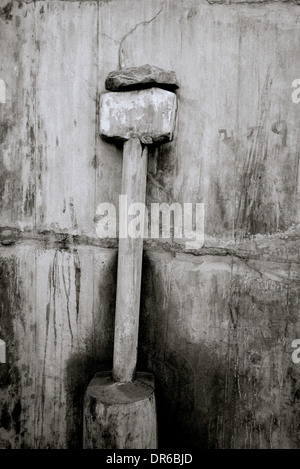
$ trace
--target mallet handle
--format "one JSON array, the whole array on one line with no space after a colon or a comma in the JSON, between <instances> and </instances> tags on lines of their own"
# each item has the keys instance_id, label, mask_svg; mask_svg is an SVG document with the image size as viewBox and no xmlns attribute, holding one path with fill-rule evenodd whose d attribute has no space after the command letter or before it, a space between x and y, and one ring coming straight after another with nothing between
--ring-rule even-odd
<instances>
[{"instance_id":1,"label":"mallet handle","mask_svg":"<svg viewBox=\"0 0 300 469\"><path fill-rule=\"evenodd\" d=\"M143 237L133 239L128 234L127 238L119 238L117 285L115 320L114 351L113 362L113 377L115 381L122 382L131 382L135 377L137 353L139 321L140 299L142 265L143 249ZM138 138L131 138L124 143L123 152L122 194L127 196L127 207L134 203L145 203L148 152L147 145L143 148ZM128 215L125 221L128 226Z\"/></svg>"}]
</instances>

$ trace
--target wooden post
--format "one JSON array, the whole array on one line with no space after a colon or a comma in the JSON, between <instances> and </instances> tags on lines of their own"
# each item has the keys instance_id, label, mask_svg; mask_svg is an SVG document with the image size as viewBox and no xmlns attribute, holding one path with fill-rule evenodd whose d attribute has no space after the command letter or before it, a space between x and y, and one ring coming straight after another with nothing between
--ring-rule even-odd
<instances>
[{"instance_id":1,"label":"wooden post","mask_svg":"<svg viewBox=\"0 0 300 469\"><path fill-rule=\"evenodd\" d=\"M110 372L101 372L96 374L87 389L84 402L84 421L83 444L85 449L157 449L156 407L154 389L154 376L149 373L137 373L135 381L128 383L122 383L114 381Z\"/></svg>"},{"instance_id":2,"label":"wooden post","mask_svg":"<svg viewBox=\"0 0 300 469\"><path fill-rule=\"evenodd\" d=\"M145 145L143 149L139 138L132 138L124 143L123 152L123 161L122 194L127 195L127 205L124 220L120 220L121 229L120 235L125 237L119 239L117 289L115 320L114 351L113 364L113 377L116 381L125 382L130 382L135 378L138 336L141 280L143 249L143 237L144 223L140 227L141 233L141 237L135 239L130 236L130 233L126 233L130 216L127 215L127 207L134 203L145 203L148 149Z\"/></svg>"}]
</instances>

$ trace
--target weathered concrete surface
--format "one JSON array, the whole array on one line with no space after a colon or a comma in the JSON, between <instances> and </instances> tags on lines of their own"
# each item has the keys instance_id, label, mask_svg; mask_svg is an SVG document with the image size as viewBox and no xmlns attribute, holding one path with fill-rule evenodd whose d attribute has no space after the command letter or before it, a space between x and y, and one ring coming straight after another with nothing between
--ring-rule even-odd
<instances>
[{"instance_id":1,"label":"weathered concrete surface","mask_svg":"<svg viewBox=\"0 0 300 469\"><path fill-rule=\"evenodd\" d=\"M224 4L228 5L235 4L249 4L275 2L277 2L290 3L298 5L300 1L296 0L227 0L207 0L208 3L213 4Z\"/></svg>"},{"instance_id":2,"label":"weathered concrete surface","mask_svg":"<svg viewBox=\"0 0 300 469\"><path fill-rule=\"evenodd\" d=\"M300 280L300 269L299 264L253 261L249 262L233 257L212 256L194 257L181 254L174 255L148 252L145 256L143 290L143 304L141 317L139 369L147 368L155 374L158 406L158 425L161 437L161 445L176 447L197 448L299 448L300 443L298 425L300 411L299 390L300 382L299 365L292 363L292 342L300 333L299 306Z\"/></svg>"},{"instance_id":3,"label":"weathered concrete surface","mask_svg":"<svg viewBox=\"0 0 300 469\"><path fill-rule=\"evenodd\" d=\"M114 57L120 56L127 67L145 62L145 58L161 67L175 70L181 87L179 91L180 111L176 141L162 150L156 151L149 191L149 200L203 201L206 208L205 235L218 239L239 239L250 234L274 232L287 229L291 222L299 223L298 143L297 125L300 109L291 102L291 82L300 72L297 58L299 53L298 26L299 9L296 5L273 3L262 5L197 5L187 0L183 2L152 2L147 5L143 2L136 6L134 18L125 16L118 35L112 36L104 19L112 11L109 5L101 5L101 24L102 38L111 54L100 53L107 73L116 66ZM287 131L276 132L275 127L279 120L285 120ZM126 1L118 11L122 16L126 7ZM143 44L143 48L135 47L137 43ZM168 49L160 46L168 43ZM164 158L159 157L163 150ZM286 132L287 138L281 139Z\"/></svg>"},{"instance_id":4,"label":"weathered concrete surface","mask_svg":"<svg viewBox=\"0 0 300 469\"><path fill-rule=\"evenodd\" d=\"M95 161L97 78L97 67L95 63L97 52L97 24L96 3L85 3L82 9L78 3L37 2L34 11L37 56L36 73L36 125L38 129L36 139L37 200L36 205L36 225L42 229L51 229L57 231L64 229L71 233L91 235L94 231L95 201Z\"/></svg>"},{"instance_id":5,"label":"weathered concrete surface","mask_svg":"<svg viewBox=\"0 0 300 469\"><path fill-rule=\"evenodd\" d=\"M87 389L84 402L84 420L83 443L84 449L157 449L157 433L156 404L154 390L154 376L149 373L138 373L135 381L130 383L120 383L114 381L110 372L102 372L96 374Z\"/></svg>"},{"instance_id":6,"label":"weathered concrete surface","mask_svg":"<svg viewBox=\"0 0 300 469\"><path fill-rule=\"evenodd\" d=\"M112 91L118 91L148 87L159 87L171 90L177 89L178 85L175 72L171 71L167 71L153 65L147 64L142 66L113 71L109 73L105 81L105 89Z\"/></svg>"},{"instance_id":7,"label":"weathered concrete surface","mask_svg":"<svg viewBox=\"0 0 300 469\"><path fill-rule=\"evenodd\" d=\"M100 134L111 139L127 140L131 138L140 138L145 143L162 142L171 141L173 138L177 106L177 99L175 94L169 91L158 88L150 88L145 90L121 92L109 92L101 94L100 105Z\"/></svg>"},{"instance_id":8,"label":"weathered concrete surface","mask_svg":"<svg viewBox=\"0 0 300 469\"><path fill-rule=\"evenodd\" d=\"M289 228L290 224L299 222L298 133L299 107L291 102L291 82L299 76L298 5L275 3L260 5L196 5L192 2L155 2L138 2L131 16L132 5L117 2L115 13L110 2L86 2L81 6L75 2L37 2L26 4L19 8L17 1L1 24L1 40L3 44L2 75L7 84L8 101L5 107L1 104L2 122L2 151L3 167L1 224L32 228L34 224L43 229L54 230L68 230L75 234L95 236L93 216L100 201L117 202L121 178L121 152L98 138L99 92L104 91L104 83L109 71L117 69L119 57L129 67L147 62L176 71L180 84L180 116L176 141L155 152L149 185L150 200L204 201L206 209L206 236L218 239L234 239L258 233L271 233ZM18 73L13 74L13 62ZM163 160L158 156L164 151Z\"/></svg>"},{"instance_id":9,"label":"weathered concrete surface","mask_svg":"<svg viewBox=\"0 0 300 469\"><path fill-rule=\"evenodd\" d=\"M6 84L6 104L0 104L0 225L17 226L24 228L30 228L34 227L36 190L35 179L35 138L36 134L35 123L35 75L36 49L34 39L30 32L34 29L33 5L29 5L24 9L18 9L10 2L1 2L6 3L0 10L0 22L1 66L0 77Z\"/></svg>"},{"instance_id":10,"label":"weathered concrete surface","mask_svg":"<svg viewBox=\"0 0 300 469\"><path fill-rule=\"evenodd\" d=\"M72 250L46 249L29 244L16 247L0 248L0 337L6 341L7 364L0 364L0 448L82 448L82 429L83 397L88 382L98 370L111 368L115 287L116 251L76 246Z\"/></svg>"},{"instance_id":11,"label":"weathered concrete surface","mask_svg":"<svg viewBox=\"0 0 300 469\"><path fill-rule=\"evenodd\" d=\"M138 369L151 369L156 374L160 438L165 439L167 425L174 430L169 443L175 448L176 428L186 447L299 447L299 365L292 363L290 342L299 337L299 234L296 228L300 221L299 130L300 106L291 102L292 80L300 77L299 6L289 2L220 5L190 0L126 0L107 2L9 2L1 4L0 26L1 63L0 78L6 81L7 104L0 104L0 227L31 230L4 235L7 244L1 248L1 339L7 343L8 363L0 370L1 446L23 447L72 447L81 443L79 396L103 361L112 360L112 336L105 337L112 324L114 293L116 262L109 263L103 277L113 282L99 293L102 260L91 267L88 253L98 251L102 241L96 238L94 217L99 202L112 202L117 206L121 184L122 150L99 139L99 98L109 71L148 63L175 71L180 85L178 92L180 111L174 141L154 150L149 165L148 202L205 202L205 248L177 259L182 246L147 242L147 249L156 250L144 265L143 310L144 325L140 334L142 358ZM86 272L80 295L79 333L74 325L76 270L69 241L82 243L81 269ZM69 329L63 271L68 293L68 267L70 265L73 348L71 353ZM46 355L45 347L48 295L55 296L51 304ZM49 273L56 250L60 274L51 275L51 291ZM65 376L72 376L69 392L65 390ZM88 352L82 352L76 344L77 336ZM62 329L56 324L62 316ZM94 295L90 290L94 277ZM99 360L92 357L97 349Z\"/></svg>"}]
</instances>

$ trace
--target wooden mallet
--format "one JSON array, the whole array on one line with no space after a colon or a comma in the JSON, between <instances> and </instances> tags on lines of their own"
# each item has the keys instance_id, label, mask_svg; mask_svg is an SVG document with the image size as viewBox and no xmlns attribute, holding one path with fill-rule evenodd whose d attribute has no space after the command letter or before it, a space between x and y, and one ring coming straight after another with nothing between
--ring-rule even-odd
<instances>
[{"instance_id":1,"label":"wooden mallet","mask_svg":"<svg viewBox=\"0 0 300 469\"><path fill-rule=\"evenodd\" d=\"M137 448L156 448L156 417L153 374L136 372L143 246L143 226L141 222L140 237L130 237L127 232L129 220L125 209L125 218L119 221L120 226L119 241L113 365L113 371L97 373L87 389L84 411L84 448ZM174 72L167 72L152 66L146 66L112 72L106 82L110 88L125 90L102 93L100 108L100 134L107 139L124 141L123 150L122 195L127 196L127 209L135 203L145 205L148 151L148 144L170 142L174 134L177 104L176 95L168 89L177 88Z\"/></svg>"}]
</instances>

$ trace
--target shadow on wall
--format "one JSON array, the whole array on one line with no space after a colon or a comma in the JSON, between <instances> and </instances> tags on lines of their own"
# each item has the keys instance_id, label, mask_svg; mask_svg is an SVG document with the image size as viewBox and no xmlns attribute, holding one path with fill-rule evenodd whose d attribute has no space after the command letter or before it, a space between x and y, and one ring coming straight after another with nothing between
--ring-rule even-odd
<instances>
[{"instance_id":1,"label":"shadow on wall","mask_svg":"<svg viewBox=\"0 0 300 469\"><path fill-rule=\"evenodd\" d=\"M17 358L17 349L14 334L14 321L20 310L20 298L17 293L16 284L16 275L14 262L11 257L0 263L0 302L1 306L0 311L0 336L8 345L6 353L6 359L7 363L0 365L0 448L9 449L13 447L13 441L5 438L5 434L9 434L14 433L16 440L20 438L21 427L20 420L22 408L21 401L22 384L21 379L21 371L16 364ZM25 319L20 316L21 321Z\"/></svg>"},{"instance_id":2,"label":"shadow on wall","mask_svg":"<svg viewBox=\"0 0 300 469\"><path fill-rule=\"evenodd\" d=\"M100 359L96 353L87 355L83 353L75 353L68 361L66 368L67 409L68 409L66 425L67 443L67 449L82 449L83 445L83 408L84 398L87 387L94 376L97 372L111 370L112 368L112 361L101 362L96 359Z\"/></svg>"},{"instance_id":3,"label":"shadow on wall","mask_svg":"<svg viewBox=\"0 0 300 469\"><path fill-rule=\"evenodd\" d=\"M240 274L232 275L231 288L221 275L215 276L198 264L181 271L180 278L176 276L177 261L170 254L160 266L146 253L144 258L138 370L154 372L156 383L156 395L158 415L159 448L187 449L248 448L300 448L299 418L300 414L299 388L300 384L299 365L293 363L291 343L299 334L299 281L290 282L288 296L284 287L266 279L239 261ZM193 281L198 283L199 289L188 291ZM206 283L201 282L205 276Z\"/></svg>"},{"instance_id":4,"label":"shadow on wall","mask_svg":"<svg viewBox=\"0 0 300 469\"><path fill-rule=\"evenodd\" d=\"M187 344L180 340L180 329L177 336L173 336L163 306L165 293L165 285L159 283L153 272L153 266L145 254L143 268L143 280L139 342L139 353L138 370L146 370L155 374L158 423L158 434L159 448L180 449L218 448L218 432L221 418L232 419L234 415L234 396L238 396L237 383L232 380L230 384L226 382L229 374L234 375L234 363L227 365L226 358L215 352L213 344L209 346L203 343L193 344ZM224 413L224 392L226 388L232 399L227 402L226 417ZM230 441L230 434L226 434L226 439Z\"/></svg>"},{"instance_id":5,"label":"shadow on wall","mask_svg":"<svg viewBox=\"0 0 300 469\"><path fill-rule=\"evenodd\" d=\"M218 427L221 423L220 419L224 413L224 390L226 386L226 369L225 364L220 363L220 358L207 347L199 345L195 345L186 350L186 359L182 357L180 353L166 348L161 356L151 354L144 349L139 364L139 369L148 369L155 375L158 424L158 433L159 449L212 449L218 448ZM227 419L233 419L234 412L230 412L230 407L234 408L234 399L230 401L226 411ZM193 368L193 364L197 364L198 360L204 365L202 369ZM233 383L232 395L237 395L237 384ZM230 434L226 434L226 439L230 440ZM190 356L191 366L187 365Z\"/></svg>"}]
</instances>

